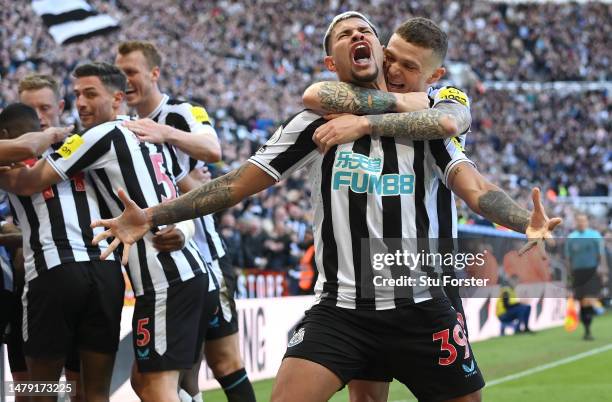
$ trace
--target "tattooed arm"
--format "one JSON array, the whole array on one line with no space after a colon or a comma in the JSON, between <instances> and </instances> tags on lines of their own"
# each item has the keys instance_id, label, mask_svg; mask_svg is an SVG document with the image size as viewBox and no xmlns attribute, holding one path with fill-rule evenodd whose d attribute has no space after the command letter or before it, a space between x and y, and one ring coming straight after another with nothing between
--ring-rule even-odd
<instances>
[{"instance_id":1,"label":"tattooed arm","mask_svg":"<svg viewBox=\"0 0 612 402\"><path fill-rule=\"evenodd\" d=\"M397 93L392 93L374 89L359 87L355 85L343 82L334 82L326 81L311 85L305 92L303 96L304 105L308 108L323 114L338 113L347 113L359 115L374 115L395 112L403 113L421 111L425 114L406 115L398 121L409 121L413 118L426 118L431 101L425 92ZM456 121L459 133L465 132L471 124L471 115L468 107L454 102L438 102L433 108L453 117ZM385 126L386 122L375 129L385 131L394 130ZM388 123L393 126L398 123L396 119L391 119ZM419 123L431 124L428 120ZM434 113L432 117L440 117Z\"/></svg>"},{"instance_id":2,"label":"tattooed arm","mask_svg":"<svg viewBox=\"0 0 612 402\"><path fill-rule=\"evenodd\" d=\"M272 177L256 166L247 162L235 170L203 185L172 201L160 204L145 211L152 227L186 220L216 212L234 205L253 194L273 185L275 181Z\"/></svg>"},{"instance_id":3,"label":"tattooed arm","mask_svg":"<svg viewBox=\"0 0 612 402\"><path fill-rule=\"evenodd\" d=\"M462 132L458 129L456 120L453 116L437 109L430 109L422 111L405 113L394 113L390 114L358 116L349 114L336 116L331 120L317 128L313 135L313 140L321 152L325 153L335 145L348 143L354 141L366 135L375 135L416 140L444 139L455 136Z\"/></svg>"},{"instance_id":4,"label":"tattooed arm","mask_svg":"<svg viewBox=\"0 0 612 402\"><path fill-rule=\"evenodd\" d=\"M505 192L482 176L475 167L468 163L463 162L456 165L449 174L448 184L451 190L466 202L470 209L493 222L518 232L527 234L528 238L533 239L546 238L551 236L551 231L561 222L560 218L548 218L543 208L540 198L540 193L538 189L533 190L532 195L534 206L533 213L519 205L513 200Z\"/></svg>"},{"instance_id":5,"label":"tattooed arm","mask_svg":"<svg viewBox=\"0 0 612 402\"><path fill-rule=\"evenodd\" d=\"M374 114L398 111L397 106L399 99L398 94L391 93L373 89L358 87L352 84L341 82L331 82L327 81L313 84L304 92L303 99L305 107L323 114L334 113L369 114ZM428 104L423 107L427 108Z\"/></svg>"},{"instance_id":6,"label":"tattooed arm","mask_svg":"<svg viewBox=\"0 0 612 402\"><path fill-rule=\"evenodd\" d=\"M247 162L237 169L175 199L144 210L140 208L127 196L123 190L118 190L118 195L125 207L123 213L116 218L96 221L92 222L92 227L108 227L106 231L99 234L93 239L93 244L112 236L116 238L101 255L101 259L105 259L120 243L124 243L123 257L122 262L126 265L130 246L143 237L152 227L179 222L212 213L232 206L249 196L275 184L275 180L262 170L251 163Z\"/></svg>"},{"instance_id":7,"label":"tattooed arm","mask_svg":"<svg viewBox=\"0 0 612 402\"><path fill-rule=\"evenodd\" d=\"M428 109L430 105L428 95L424 92L394 93L368 88L360 87L350 83L329 81L312 84L304 93L303 100L305 107L321 114L337 113L366 114L379 114L389 112L407 112Z\"/></svg>"},{"instance_id":8,"label":"tattooed arm","mask_svg":"<svg viewBox=\"0 0 612 402\"><path fill-rule=\"evenodd\" d=\"M335 119L316 129L313 139L321 151L325 152L335 145L351 142L365 135L376 135L419 140L448 138L466 132L471 123L471 115L468 107L462 104L450 101L439 101L433 108L429 109L429 99L426 93L389 93L377 90L358 87L351 84L340 82L323 82L311 85L306 91L303 98L305 106L321 114L338 113L351 113L351 115L334 115ZM378 114L390 111L397 111L402 113ZM367 116L355 116L365 114Z\"/></svg>"},{"instance_id":9,"label":"tattooed arm","mask_svg":"<svg viewBox=\"0 0 612 402\"><path fill-rule=\"evenodd\" d=\"M416 140L425 140L447 138L458 135L466 131L469 127L471 123L471 117L468 109L461 105L453 103L443 103L438 105L434 108L420 111L403 113L395 113L363 116L367 121L367 130L369 134L383 136Z\"/></svg>"}]
</instances>

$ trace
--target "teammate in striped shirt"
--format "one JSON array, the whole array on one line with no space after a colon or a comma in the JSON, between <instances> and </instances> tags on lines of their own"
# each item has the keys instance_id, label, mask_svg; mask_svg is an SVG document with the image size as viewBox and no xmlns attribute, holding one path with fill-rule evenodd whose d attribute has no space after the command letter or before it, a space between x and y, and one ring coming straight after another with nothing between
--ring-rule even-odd
<instances>
[{"instance_id":1,"label":"teammate in striped shirt","mask_svg":"<svg viewBox=\"0 0 612 402\"><path fill-rule=\"evenodd\" d=\"M100 261L101 250L107 246L105 242L99 248L91 244L95 232L86 223L93 216L100 216L96 197L90 184L85 184L84 179L78 178L79 182L63 182L30 196L9 195L14 218L22 230L25 264L25 288L21 277L14 282L22 284L16 291L24 303L16 310L14 326L9 338L9 360L14 379L56 381L65 365L68 379L76 382L80 398L80 359L84 365L83 379L90 388L89 397L107 398L109 390L103 392L106 385L109 389L113 360L117 345L124 284L119 263L114 261ZM28 100L27 92L35 92L39 101L57 102L52 88L57 88L51 78L29 77L20 83L20 96ZM14 136L40 126L36 110L20 103L22 107L17 121L5 126ZM22 89L35 81L42 85L36 89L29 85L28 90ZM113 337L117 338L115 342L100 337ZM51 147L45 154L54 152ZM25 161L30 165L37 161ZM79 357L78 349L84 351ZM76 207L80 211L75 215Z\"/></svg>"},{"instance_id":2,"label":"teammate in striped shirt","mask_svg":"<svg viewBox=\"0 0 612 402\"><path fill-rule=\"evenodd\" d=\"M60 119L64 109L64 102L57 82L52 76L41 74L33 74L25 77L19 82L18 89L20 99L23 103L32 107L36 112L42 129L46 130L50 127L60 125ZM74 343L68 353L64 367L66 376L69 381L74 381L76 385L76 394L71 398L75 401L82 401L84 397L80 369L80 356L77 343ZM23 354L23 340L20 330L19 333L15 332L11 338L12 343L9 347L9 353L11 368L26 369L25 358ZM20 309L17 316L21 321L22 313ZM55 147L64 140L54 142ZM97 207L100 208L100 199L97 199ZM92 186L88 180L85 185ZM85 227L88 233L89 228ZM53 151L49 148L48 152Z\"/></svg>"},{"instance_id":3,"label":"teammate in striped shirt","mask_svg":"<svg viewBox=\"0 0 612 402\"><path fill-rule=\"evenodd\" d=\"M42 74L35 74L27 76L19 82L18 90L21 101L35 110L42 129L47 130L51 127L60 125L60 118L64 108L64 101L61 96L58 83L53 77ZM76 394L72 399L78 401L84 398L82 391L80 370L81 362L78 346L75 340L67 353L65 365L67 379L76 383ZM21 331L16 332L11 335L11 343L9 347L9 354L12 370L26 370L25 358L23 356L23 342ZM70 220L66 222L69 241L77 245L72 247L82 248L79 244L79 232L84 233L84 241L91 247L91 237L92 233L85 223L82 228L76 228ZM58 197L64 202L76 205L83 211L81 215L85 214L87 210L83 205L84 196L73 191L71 195L68 191L59 191ZM92 190L90 181L82 181L87 188L89 207L94 215L99 214L100 199L91 197ZM60 190L69 188L65 184L61 183L56 187ZM89 388L98 387L98 379L94 377L95 384L90 384ZM98 377L105 382L109 380L103 375ZM20 320L23 312L19 310L17 315ZM52 152L54 148L49 148L45 154ZM56 141L55 146L62 141ZM23 283L22 279L17 283Z\"/></svg>"},{"instance_id":4,"label":"teammate in striped shirt","mask_svg":"<svg viewBox=\"0 0 612 402\"><path fill-rule=\"evenodd\" d=\"M218 162L222 156L217 135L204 108L168 96L160 91L158 83L161 73L162 57L153 43L140 41L129 41L119 44L115 63L126 74L128 81L127 103L138 112L139 120L124 123L127 127L138 135L141 140L157 143L167 143L183 170L190 171L189 175L177 183L182 194L199 186L202 180L201 169L205 166L204 162ZM217 317L207 332L205 347L206 360L214 375L226 392L229 401L255 401L255 396L241 359L238 341L238 322L233 296L235 292L236 276L215 227L213 216L209 215L195 219L195 240L204 258L219 285L219 307ZM181 377L181 387L194 399L201 398L197 379L199 364L195 368ZM159 244L175 246L180 240L180 235L174 231L169 231L155 237Z\"/></svg>"},{"instance_id":5,"label":"teammate in striped shirt","mask_svg":"<svg viewBox=\"0 0 612 402\"><path fill-rule=\"evenodd\" d=\"M286 177L299 168L309 168L313 194L315 229L315 249L319 278L316 289L318 303L310 309L289 343L287 353L278 373L272 396L272 401L324 401L369 365L386 366L385 372L410 386L420 399L448 399L463 395L470 400L478 400L483 381L474 360L468 361L469 376L462 367L463 358L473 355L454 310L438 288L412 289L372 289L373 268L366 248L361 247L362 241L380 237L415 238L423 226L414 206L425 197L425 181L442 177L447 185L454 184L458 166L470 162L453 143L418 144L411 139L440 138L458 133L456 120L451 113L433 108L422 111L368 118L374 134L320 153L312 139L314 131L326 121L310 111L301 112L287 121L248 162L236 170L168 203L143 210L122 193L122 199L126 206L124 213L115 219L94 222L93 226L105 226L110 228L96 240L115 235L127 249L153 226L203 215L228 207ZM336 17L330 28L329 55L325 60L326 64L341 80L366 86L386 88L382 71L382 50L373 26L359 13ZM508 199L495 194L494 202L511 216L512 226L529 227L530 213L514 204L507 205ZM558 220L551 223L537 204L528 233L533 237L544 237ZM440 339L447 348L451 331L463 354L452 359L440 347ZM316 388L312 384L312 378L317 378Z\"/></svg>"},{"instance_id":6,"label":"teammate in striped shirt","mask_svg":"<svg viewBox=\"0 0 612 402\"><path fill-rule=\"evenodd\" d=\"M21 101L35 110L41 129L49 130L54 126L60 126L60 117L63 111L64 105L57 82L49 75L32 74L25 77L19 82L18 91ZM14 329L10 334L8 346L9 362L14 379L27 380L27 366L24 354L23 335L21 330L23 318L23 308L20 300L16 307ZM82 385L80 373L80 356L77 343L73 341L68 351L64 365L67 379L75 382L76 393L71 400L78 401L83 400ZM16 292L20 299L23 292L25 276L23 264L16 267ZM44 150L51 153L51 146L62 142L64 138L60 138ZM76 230L70 229L69 233L76 234ZM29 112L24 115L33 116ZM18 262L22 263L23 259Z\"/></svg>"},{"instance_id":7,"label":"teammate in striped shirt","mask_svg":"<svg viewBox=\"0 0 612 402\"><path fill-rule=\"evenodd\" d=\"M23 195L37 191L81 172L89 172L97 189L113 214L121 213L121 204L118 200L116 189L122 187L143 206L152 206L175 197L177 192L173 170L173 162L166 146L141 142L116 119L124 97L126 78L117 67L103 63L92 63L77 67L74 73L76 102L82 124L88 129L84 134L72 136L56 151L30 169L17 169L4 175L1 184ZM142 399L153 401L177 401L178 370L191 367L198 355L197 346L200 337L205 335L208 319L203 312L204 295L209 283L206 269L194 243L190 240L183 249L172 253L155 251L152 242L153 232L149 232L126 257L132 284L137 297L134 313L133 334L137 365L132 374L132 381L136 391ZM104 257L112 253L108 250Z\"/></svg>"}]
</instances>

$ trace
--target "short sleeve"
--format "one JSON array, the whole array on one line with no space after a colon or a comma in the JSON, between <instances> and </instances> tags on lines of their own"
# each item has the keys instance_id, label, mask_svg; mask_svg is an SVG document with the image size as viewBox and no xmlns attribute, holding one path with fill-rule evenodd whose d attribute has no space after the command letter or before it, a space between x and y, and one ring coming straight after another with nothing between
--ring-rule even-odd
<instances>
[{"instance_id":1,"label":"short sleeve","mask_svg":"<svg viewBox=\"0 0 612 402\"><path fill-rule=\"evenodd\" d=\"M446 86L439 89L431 90L428 95L430 96L431 107L440 109L442 108L446 111L452 109L455 113L470 116L471 114L470 105L470 101L467 95L461 90L455 87L450 86ZM470 131L470 125L460 134L463 135Z\"/></svg>"},{"instance_id":2,"label":"short sleeve","mask_svg":"<svg viewBox=\"0 0 612 402\"><path fill-rule=\"evenodd\" d=\"M428 141L429 151L431 154L432 167L439 179L443 181L444 185L449 189L448 176L454 166L462 162L467 162L474 166L475 166L474 162L469 159L465 154L461 143L457 138L453 137L453 138L434 140Z\"/></svg>"},{"instance_id":3,"label":"short sleeve","mask_svg":"<svg viewBox=\"0 0 612 402\"><path fill-rule=\"evenodd\" d=\"M46 159L49 163L64 180L67 180L75 174L82 171L86 171L100 168L110 161L115 159L108 153L110 152L112 139L114 135L123 135L120 129L116 127L115 121L94 127L81 135L74 134L65 140L63 144L54 152L48 155Z\"/></svg>"},{"instance_id":4,"label":"short sleeve","mask_svg":"<svg viewBox=\"0 0 612 402\"><path fill-rule=\"evenodd\" d=\"M444 87L431 91L429 95L433 100L433 107L440 103L454 103L459 104L470 109L470 102L469 98L465 92L455 87L451 86L444 86Z\"/></svg>"},{"instance_id":5,"label":"short sleeve","mask_svg":"<svg viewBox=\"0 0 612 402\"><path fill-rule=\"evenodd\" d=\"M278 128L272 136L248 161L257 166L263 170L277 181L283 180L296 171L312 162L319 154L316 146L312 139L315 130L326 122L323 118L309 111L303 111Z\"/></svg>"},{"instance_id":6,"label":"short sleeve","mask_svg":"<svg viewBox=\"0 0 612 402\"><path fill-rule=\"evenodd\" d=\"M177 105L172 105L171 109L168 113L165 120L165 124L184 131L194 133L199 133L204 132L209 133L217 137L216 132L212 126L207 112L204 107L192 105L186 102L184 102Z\"/></svg>"},{"instance_id":7,"label":"short sleeve","mask_svg":"<svg viewBox=\"0 0 612 402\"><path fill-rule=\"evenodd\" d=\"M210 121L208 114L205 108L201 106L196 106L184 102L177 105L172 105L170 110L166 116L165 123L167 125L186 132L201 134L209 134L218 139L218 136ZM202 167L205 163L190 157L188 154L177 148L173 150L182 174L174 173L178 181L198 166Z\"/></svg>"}]
</instances>

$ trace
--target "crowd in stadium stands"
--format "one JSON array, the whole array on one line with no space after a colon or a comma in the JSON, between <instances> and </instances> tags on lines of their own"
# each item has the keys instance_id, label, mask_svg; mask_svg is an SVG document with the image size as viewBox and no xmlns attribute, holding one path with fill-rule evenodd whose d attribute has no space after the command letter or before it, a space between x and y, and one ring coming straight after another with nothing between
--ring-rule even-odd
<instances>
[{"instance_id":1,"label":"crowd in stadium stands","mask_svg":"<svg viewBox=\"0 0 612 402\"><path fill-rule=\"evenodd\" d=\"M223 163L210 168L215 176L243 163L265 140L277 124L300 109L301 92L313 81L331 78L323 71L321 38L330 19L341 10L357 9L371 16L385 41L394 27L410 16L425 16L439 22L449 35L448 60L468 63L481 80L558 81L611 81L612 48L605 44L611 35L612 4L509 4L447 0L432 2L374 0L368 5L358 1L292 0L280 3L273 1L209 1L90 0L99 10L119 18L123 27L116 33L63 47L55 44L29 4L0 0L0 76L0 107L17 99L16 82L30 72L50 73L62 80L68 104L66 122L71 122L77 114L71 110L70 74L77 63L85 60L112 61L117 42L126 39L153 40L165 56L163 90L205 105L214 119L223 147ZM569 204L553 203L556 197L566 195L610 196L612 154L607 137L611 130L609 94L603 92L525 92L490 90L467 88L472 99L473 125L466 144L467 152L485 174L526 206L531 185L542 186L550 212L571 218ZM279 269L294 266L309 243L310 206L305 172L230 209L220 217L221 232L229 246L235 265ZM481 222L465 206L459 206L461 223ZM611 217L593 223L604 232Z\"/></svg>"}]
</instances>

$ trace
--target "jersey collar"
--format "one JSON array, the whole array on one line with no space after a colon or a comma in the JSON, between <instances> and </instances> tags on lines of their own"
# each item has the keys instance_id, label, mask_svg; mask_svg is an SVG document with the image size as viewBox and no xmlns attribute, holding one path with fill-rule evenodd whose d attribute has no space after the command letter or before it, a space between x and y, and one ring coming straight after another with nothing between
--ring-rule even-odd
<instances>
[{"instance_id":1,"label":"jersey collar","mask_svg":"<svg viewBox=\"0 0 612 402\"><path fill-rule=\"evenodd\" d=\"M168 102L169 98L170 97L166 94L163 94L162 98L159 104L158 105L146 118L154 119L154 117L158 115L160 112L163 106Z\"/></svg>"}]
</instances>

